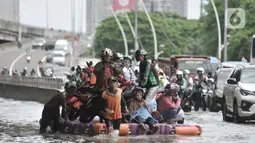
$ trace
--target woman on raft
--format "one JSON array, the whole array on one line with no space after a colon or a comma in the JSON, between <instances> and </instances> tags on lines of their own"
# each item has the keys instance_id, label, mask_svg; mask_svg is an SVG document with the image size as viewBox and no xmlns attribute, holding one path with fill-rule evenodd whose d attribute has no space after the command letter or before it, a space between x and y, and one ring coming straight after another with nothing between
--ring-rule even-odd
<instances>
[{"instance_id":1,"label":"woman on raft","mask_svg":"<svg viewBox=\"0 0 255 143\"><path fill-rule=\"evenodd\" d=\"M147 134L154 134L158 131L159 127L157 126L156 125L157 121L153 118L151 114L151 110L148 106L147 102L143 99L144 92L142 88L137 87L132 91L133 97L134 95L134 100L130 102L129 107L130 108L128 108L131 113L131 122L138 123L140 128L145 132L146 132L146 128L144 124L144 123L149 125L149 131L147 131Z\"/></svg>"},{"instance_id":2,"label":"woman on raft","mask_svg":"<svg viewBox=\"0 0 255 143\"><path fill-rule=\"evenodd\" d=\"M124 112L128 112L127 106L126 106L123 98L122 97L122 91L119 87L118 79L114 77L110 77L108 80L108 84L109 86L102 94L102 96L105 100L107 105L106 105L105 109L106 113L105 118L105 123L108 130L108 133L112 131L112 127L115 130L119 130L121 122L122 116L121 110L121 106L123 106L124 107L126 111Z\"/></svg>"},{"instance_id":3,"label":"woman on raft","mask_svg":"<svg viewBox=\"0 0 255 143\"><path fill-rule=\"evenodd\" d=\"M178 95L179 88L178 85L174 84L168 84L165 89L165 95L160 95L162 96L158 98L158 109L159 111L162 115L165 121L169 124L173 124L175 123L175 119L178 112L177 111L180 107L181 100Z\"/></svg>"}]
</instances>

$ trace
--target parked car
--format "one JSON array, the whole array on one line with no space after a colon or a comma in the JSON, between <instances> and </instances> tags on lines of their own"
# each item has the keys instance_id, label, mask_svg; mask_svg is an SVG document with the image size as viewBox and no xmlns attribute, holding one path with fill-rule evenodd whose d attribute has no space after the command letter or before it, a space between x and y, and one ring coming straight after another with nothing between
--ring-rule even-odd
<instances>
[{"instance_id":1,"label":"parked car","mask_svg":"<svg viewBox=\"0 0 255 143\"><path fill-rule=\"evenodd\" d=\"M233 69L234 68L221 68L223 69L218 69L217 74L215 76L214 85L215 85L212 98L211 97L209 104L208 102L208 107L211 112L218 112L221 108L223 96L223 89L227 79L228 79L228 78L230 74Z\"/></svg>"},{"instance_id":2,"label":"parked car","mask_svg":"<svg viewBox=\"0 0 255 143\"><path fill-rule=\"evenodd\" d=\"M32 49L35 49L40 48L44 49L46 41L44 38L37 38L33 40L32 43Z\"/></svg>"},{"instance_id":3,"label":"parked car","mask_svg":"<svg viewBox=\"0 0 255 143\"><path fill-rule=\"evenodd\" d=\"M222 65L222 68L235 68L236 66L247 65L251 65L251 64L247 62L233 61L227 61L229 62L224 62L220 65Z\"/></svg>"},{"instance_id":4,"label":"parked car","mask_svg":"<svg viewBox=\"0 0 255 143\"><path fill-rule=\"evenodd\" d=\"M245 66L239 66L234 69L227 80L225 87L224 85L223 94L223 107L222 112L223 116L223 120L228 122L233 121L236 123L241 123L246 121L247 120L254 120L255 118L255 69L255 65L247 65Z\"/></svg>"}]
</instances>

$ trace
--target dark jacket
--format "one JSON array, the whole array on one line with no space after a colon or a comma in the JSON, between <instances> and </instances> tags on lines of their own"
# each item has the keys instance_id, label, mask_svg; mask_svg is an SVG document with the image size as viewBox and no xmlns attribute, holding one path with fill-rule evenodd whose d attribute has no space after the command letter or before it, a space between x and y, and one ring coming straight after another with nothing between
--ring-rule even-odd
<instances>
[{"instance_id":1,"label":"dark jacket","mask_svg":"<svg viewBox=\"0 0 255 143\"><path fill-rule=\"evenodd\" d=\"M112 62L110 63L105 63L102 61L100 62L99 62L95 65L94 69L94 73L95 73L97 79L96 84L96 89L97 89L102 92L103 91L107 88L108 84L107 83L108 78L112 76L114 76L118 77L122 72L122 70L117 67L119 66L115 65L117 64Z\"/></svg>"}]
</instances>

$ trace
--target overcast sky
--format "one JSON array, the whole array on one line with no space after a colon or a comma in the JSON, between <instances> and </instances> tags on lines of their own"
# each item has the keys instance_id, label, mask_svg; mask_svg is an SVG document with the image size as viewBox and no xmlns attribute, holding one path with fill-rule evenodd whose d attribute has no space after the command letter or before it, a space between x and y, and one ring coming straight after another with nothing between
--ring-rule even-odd
<instances>
[{"instance_id":1,"label":"overcast sky","mask_svg":"<svg viewBox=\"0 0 255 143\"><path fill-rule=\"evenodd\" d=\"M46 0L20 0L20 19L22 23L32 25L43 27L46 27ZM57 28L60 29L71 30L71 0L48 0L48 5L49 15L48 19L49 23L49 27ZM188 18L191 19L198 19L200 14L200 0L188 0ZM76 30L80 29L80 21L81 17L80 12L81 0L75 0L76 4ZM86 27L86 22L85 24L86 19L85 8L86 6L85 1L87 0L83 0L84 11L83 20L83 31L85 31Z\"/></svg>"}]
</instances>

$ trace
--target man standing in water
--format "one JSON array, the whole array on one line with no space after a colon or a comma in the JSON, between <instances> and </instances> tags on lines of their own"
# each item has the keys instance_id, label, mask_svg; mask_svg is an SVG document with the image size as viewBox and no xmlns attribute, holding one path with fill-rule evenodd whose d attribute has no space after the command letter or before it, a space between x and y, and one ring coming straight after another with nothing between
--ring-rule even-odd
<instances>
[{"instance_id":1,"label":"man standing in water","mask_svg":"<svg viewBox=\"0 0 255 143\"><path fill-rule=\"evenodd\" d=\"M77 90L76 86L72 85L69 85L69 83L66 83L65 86L65 90L66 92L61 93L54 96L46 103L43 110L42 115L40 122L40 132L41 134L46 132L47 127L49 126L51 121L53 121L53 132L57 132L59 130L59 126L60 110L59 108L61 105L62 109L61 115L63 119L67 120L67 108L66 97L74 95L77 91Z\"/></svg>"}]
</instances>

